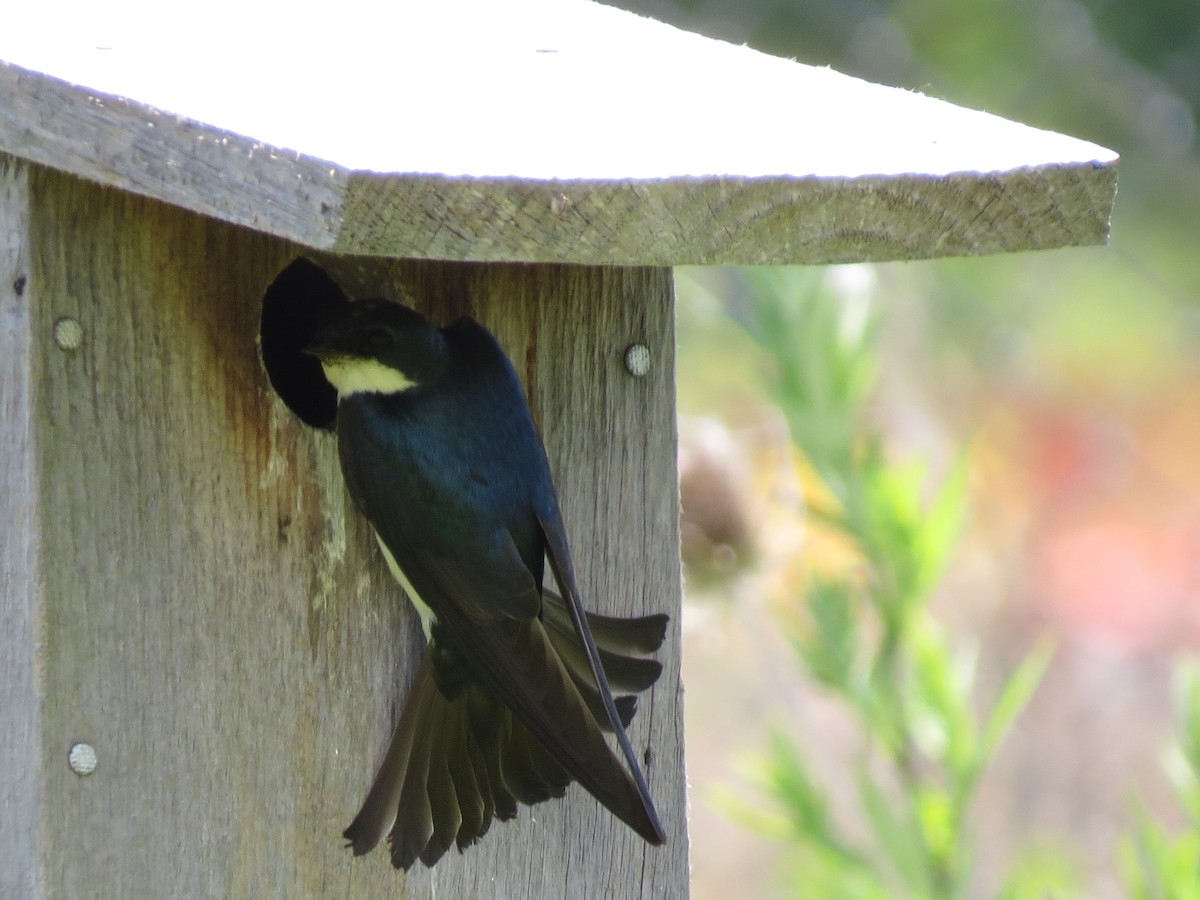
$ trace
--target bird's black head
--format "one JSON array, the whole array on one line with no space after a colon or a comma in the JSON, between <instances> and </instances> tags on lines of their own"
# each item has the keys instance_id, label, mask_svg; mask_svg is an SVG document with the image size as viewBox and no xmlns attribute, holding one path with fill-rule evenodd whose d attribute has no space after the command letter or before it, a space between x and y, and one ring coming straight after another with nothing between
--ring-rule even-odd
<instances>
[{"instance_id":1,"label":"bird's black head","mask_svg":"<svg viewBox=\"0 0 1200 900\"><path fill-rule=\"evenodd\" d=\"M320 361L326 377L337 390L340 399L358 393L399 393L437 378L445 370L447 353L444 336L429 320L406 306L382 299L370 299L349 304L320 328L304 352L317 357Z\"/></svg>"}]
</instances>

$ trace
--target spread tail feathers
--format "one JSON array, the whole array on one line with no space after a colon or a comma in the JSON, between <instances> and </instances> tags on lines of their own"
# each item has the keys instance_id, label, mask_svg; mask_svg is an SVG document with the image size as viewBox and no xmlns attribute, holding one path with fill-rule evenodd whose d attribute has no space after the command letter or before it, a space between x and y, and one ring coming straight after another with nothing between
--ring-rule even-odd
<instances>
[{"instance_id":1,"label":"spread tail feathers","mask_svg":"<svg viewBox=\"0 0 1200 900\"><path fill-rule=\"evenodd\" d=\"M356 855L365 854L388 836L394 866L407 870L419 859L430 867L453 845L462 850L486 834L493 820L512 819L519 804L532 805L562 794L573 778L534 734L504 705L496 702L468 677L449 696L438 685L445 654L425 652L389 747L360 812L343 834ZM593 725L608 725L599 692L562 600L548 591L544 594L543 621L531 623L528 638L544 647L548 664L556 657L564 674L563 695L569 704L586 706L582 724L575 715L582 761L591 776L585 786L631 826L650 839L629 798L634 796L628 777ZM624 620L588 615L611 687L620 694L615 700L622 724L628 724L636 709L636 694L653 685L661 672L661 663L644 657L662 645L667 618L663 615Z\"/></svg>"}]
</instances>

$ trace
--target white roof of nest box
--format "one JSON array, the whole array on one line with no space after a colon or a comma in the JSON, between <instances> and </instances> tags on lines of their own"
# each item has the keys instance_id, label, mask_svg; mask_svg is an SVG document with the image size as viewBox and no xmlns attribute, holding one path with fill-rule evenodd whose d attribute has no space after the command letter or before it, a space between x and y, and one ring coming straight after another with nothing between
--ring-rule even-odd
<instances>
[{"instance_id":1,"label":"white roof of nest box","mask_svg":"<svg viewBox=\"0 0 1200 900\"><path fill-rule=\"evenodd\" d=\"M339 252L425 258L631 265L816 263L976 254L1104 242L1116 184L1116 154L1093 144L700 36L585 0L528 0L499 4L475 0L262 10L218 0L195 22L161 23L162 12L124 19L110 8L68 25L51 4L28 4L0 34L0 152L320 248Z\"/></svg>"}]
</instances>

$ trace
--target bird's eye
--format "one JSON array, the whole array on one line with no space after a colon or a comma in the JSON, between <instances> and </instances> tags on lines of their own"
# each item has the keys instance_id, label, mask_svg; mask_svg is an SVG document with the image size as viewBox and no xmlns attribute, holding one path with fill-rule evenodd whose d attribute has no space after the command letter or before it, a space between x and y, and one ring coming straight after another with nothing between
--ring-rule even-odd
<instances>
[{"instance_id":1,"label":"bird's eye","mask_svg":"<svg viewBox=\"0 0 1200 900\"><path fill-rule=\"evenodd\" d=\"M367 332L366 339L367 344L370 350L374 352L383 350L390 346L392 342L391 336L387 329L380 327L376 327Z\"/></svg>"}]
</instances>

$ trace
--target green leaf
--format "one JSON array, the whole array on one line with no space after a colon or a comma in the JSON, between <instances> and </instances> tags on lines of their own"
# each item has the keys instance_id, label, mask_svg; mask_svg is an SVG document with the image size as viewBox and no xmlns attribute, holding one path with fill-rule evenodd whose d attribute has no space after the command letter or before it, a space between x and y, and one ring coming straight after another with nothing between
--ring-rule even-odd
<instances>
[{"instance_id":1,"label":"green leaf","mask_svg":"<svg viewBox=\"0 0 1200 900\"><path fill-rule=\"evenodd\" d=\"M944 635L927 615L914 627L911 642L914 667L915 718L920 717L914 724L913 737L925 754L947 767L957 780L964 779L974 766L978 750L978 727L969 701L973 679L973 665L964 660L956 664Z\"/></svg>"},{"instance_id":2,"label":"green leaf","mask_svg":"<svg viewBox=\"0 0 1200 900\"><path fill-rule=\"evenodd\" d=\"M1007 680L988 718L983 730L979 767L985 764L1004 741L1016 719L1025 708L1041 680L1055 653L1056 645L1051 640L1041 640Z\"/></svg>"},{"instance_id":3,"label":"green leaf","mask_svg":"<svg viewBox=\"0 0 1200 900\"><path fill-rule=\"evenodd\" d=\"M916 590L922 594L930 591L943 576L961 532L966 513L966 498L969 469L969 456L964 449L959 454L947 478L922 518L915 542L916 572Z\"/></svg>"},{"instance_id":4,"label":"green leaf","mask_svg":"<svg viewBox=\"0 0 1200 900\"><path fill-rule=\"evenodd\" d=\"M1176 676L1176 699L1177 717L1181 734L1180 741L1182 753L1193 773L1200 778L1200 667L1195 660L1187 660L1179 665Z\"/></svg>"},{"instance_id":5,"label":"green leaf","mask_svg":"<svg viewBox=\"0 0 1200 900\"><path fill-rule=\"evenodd\" d=\"M793 841L810 850L837 859L844 868L871 871L871 866L861 854L841 839L829 813L828 802L822 787L810 777L803 750L780 731L771 731L769 755L751 761L748 775L770 798L772 809L764 809L762 805L748 802L739 793L729 790L716 790L711 797L717 806L752 829L772 837Z\"/></svg>"},{"instance_id":6,"label":"green leaf","mask_svg":"<svg viewBox=\"0 0 1200 900\"><path fill-rule=\"evenodd\" d=\"M907 628L913 611L923 599L919 577L921 569L919 533L923 516L921 501L926 469L923 463L915 460L900 464L887 464L877 446L868 446L859 466L863 491L862 510L851 520L872 565L879 577L878 589L873 593L884 625L901 635Z\"/></svg>"},{"instance_id":7,"label":"green leaf","mask_svg":"<svg viewBox=\"0 0 1200 900\"><path fill-rule=\"evenodd\" d=\"M796 837L791 821L780 807L764 803L761 797L747 798L744 788L734 788L725 784L718 784L707 790L706 800L717 810L749 830L770 839L781 841L793 841ZM767 791L766 785L751 776L751 780Z\"/></svg>"},{"instance_id":8,"label":"green leaf","mask_svg":"<svg viewBox=\"0 0 1200 900\"><path fill-rule=\"evenodd\" d=\"M926 847L933 858L935 865L944 871L951 871L955 868L958 834L958 830L962 823L958 821L951 798L944 791L932 788L923 788L918 791L915 798L917 812Z\"/></svg>"},{"instance_id":9,"label":"green leaf","mask_svg":"<svg viewBox=\"0 0 1200 900\"><path fill-rule=\"evenodd\" d=\"M863 401L874 381L873 316L868 316L864 327L848 328L848 305L829 290L819 272L803 268L743 270L757 297L751 314L738 319L769 357L768 386L781 405L793 437L836 496L844 503L846 487L841 480L849 469Z\"/></svg>"},{"instance_id":10,"label":"green leaf","mask_svg":"<svg viewBox=\"0 0 1200 900\"><path fill-rule=\"evenodd\" d=\"M784 896L798 900L828 900L833 897L842 900L894 900L894 894L881 880L878 874L868 866L849 866L839 857L810 846L800 846L784 860L785 884Z\"/></svg>"},{"instance_id":11,"label":"green leaf","mask_svg":"<svg viewBox=\"0 0 1200 900\"><path fill-rule=\"evenodd\" d=\"M1138 825L1134 839L1123 845L1120 860L1122 870L1130 895L1137 900L1200 900L1200 835L1192 830L1172 839L1161 824L1152 820L1143 807L1138 810Z\"/></svg>"},{"instance_id":12,"label":"green leaf","mask_svg":"<svg viewBox=\"0 0 1200 900\"><path fill-rule=\"evenodd\" d=\"M800 749L782 733L776 731L771 734L770 753L766 762L766 770L772 794L784 808L796 833L823 843L830 843L831 829L827 803L823 794L808 775L808 768Z\"/></svg>"},{"instance_id":13,"label":"green leaf","mask_svg":"<svg viewBox=\"0 0 1200 900\"><path fill-rule=\"evenodd\" d=\"M1079 867L1062 849L1042 848L1024 851L1011 866L996 900L1064 900L1078 895L1081 876Z\"/></svg>"},{"instance_id":14,"label":"green leaf","mask_svg":"<svg viewBox=\"0 0 1200 900\"><path fill-rule=\"evenodd\" d=\"M931 892L931 881L928 860L921 842L921 831L918 822L914 820L911 814L896 815L897 807L904 807L903 803L897 803L884 796L871 775L864 770L860 770L858 779L859 793L876 839L891 865L906 886L917 896L929 896Z\"/></svg>"},{"instance_id":15,"label":"green leaf","mask_svg":"<svg viewBox=\"0 0 1200 900\"><path fill-rule=\"evenodd\" d=\"M859 639L855 606L850 586L845 582L815 577L809 580L804 596L812 627L811 635L796 639L796 647L812 677L822 684L847 696L853 695L856 690L854 685L857 650Z\"/></svg>"}]
</instances>

